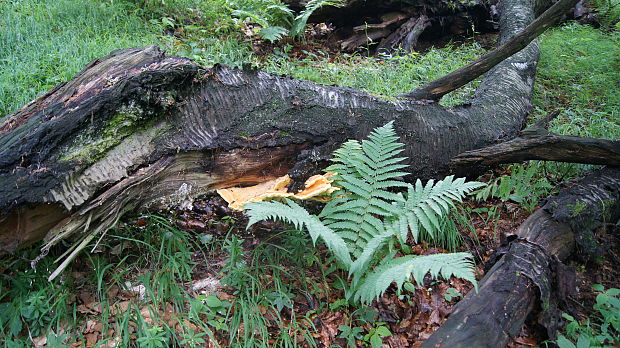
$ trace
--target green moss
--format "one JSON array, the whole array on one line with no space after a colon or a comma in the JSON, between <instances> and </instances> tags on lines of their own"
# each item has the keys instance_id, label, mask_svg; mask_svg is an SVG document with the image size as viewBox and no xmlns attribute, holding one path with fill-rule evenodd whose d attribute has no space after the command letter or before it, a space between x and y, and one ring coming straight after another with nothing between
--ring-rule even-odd
<instances>
[{"instance_id":1,"label":"green moss","mask_svg":"<svg viewBox=\"0 0 620 348\"><path fill-rule=\"evenodd\" d=\"M99 127L93 126L88 130L84 136L77 138L65 153L59 160L62 161L76 161L84 163L92 163L101 158L107 151L121 143L122 140L145 126L145 123L149 123L142 109L134 105L122 106L115 115L103 125L101 131Z\"/></svg>"},{"instance_id":2,"label":"green moss","mask_svg":"<svg viewBox=\"0 0 620 348\"><path fill-rule=\"evenodd\" d=\"M586 209L587 205L583 202L577 201L574 205L568 206L568 207L571 212L571 216L574 217L578 216L581 213Z\"/></svg>"}]
</instances>

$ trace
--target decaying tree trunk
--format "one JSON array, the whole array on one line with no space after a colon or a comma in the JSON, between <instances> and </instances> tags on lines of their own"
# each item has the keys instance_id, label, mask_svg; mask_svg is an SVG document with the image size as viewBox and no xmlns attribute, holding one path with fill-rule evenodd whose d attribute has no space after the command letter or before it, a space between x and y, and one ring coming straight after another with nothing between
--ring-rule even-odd
<instances>
[{"instance_id":1,"label":"decaying tree trunk","mask_svg":"<svg viewBox=\"0 0 620 348\"><path fill-rule=\"evenodd\" d=\"M595 171L584 178L568 184L566 189L554 197L549 198L544 206L529 217L508 240L505 253L480 282L478 292L471 292L457 304L447 320L422 346L430 348L445 347L455 348L464 347L505 347L520 331L527 316L532 310L537 300L541 300L545 316L543 320L549 332L550 337L554 338L559 316L555 307L556 296L576 288L574 284L566 284L561 262L570 255L576 243L584 240L593 241L595 231L608 223L615 223L620 217L620 168L606 168Z\"/></svg>"},{"instance_id":2,"label":"decaying tree trunk","mask_svg":"<svg viewBox=\"0 0 620 348\"><path fill-rule=\"evenodd\" d=\"M487 146L517 136L531 108L530 101L539 46L535 43L498 65L485 76L472 102L459 107L449 108L412 101L382 99L357 90L319 85L256 71L233 70L222 66L203 68L187 59L166 56L156 47L125 49L91 63L72 80L52 90L0 122L0 249L10 252L44 237L48 243L44 250L61 239L74 234L93 236L93 231L103 233L126 211L156 205L190 206L192 199L221 187L262 182L288 172L295 178L300 178L322 165L331 151L347 138L363 138L372 129L393 119L409 158L411 177L429 178L448 173L450 159L462 152ZM533 11L528 0L507 0L503 2L502 40L507 40L533 20Z\"/></svg>"}]
</instances>

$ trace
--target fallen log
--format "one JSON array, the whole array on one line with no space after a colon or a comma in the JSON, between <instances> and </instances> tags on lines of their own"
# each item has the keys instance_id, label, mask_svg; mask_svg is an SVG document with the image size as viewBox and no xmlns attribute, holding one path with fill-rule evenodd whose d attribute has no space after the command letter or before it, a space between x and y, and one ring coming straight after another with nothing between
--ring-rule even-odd
<instances>
[{"instance_id":1,"label":"fallen log","mask_svg":"<svg viewBox=\"0 0 620 348\"><path fill-rule=\"evenodd\" d=\"M185 58L165 56L156 46L121 50L92 62L72 80L53 89L0 122L0 251L11 252L42 238L47 242L44 251L62 239L76 235L78 244L94 233L103 234L127 211L158 205L190 207L193 199L223 187L257 184L287 173L301 181L323 166L331 151L348 138L361 139L373 129L393 119L406 150L413 178L432 178L448 173L450 159L461 152L494 144L497 140L516 137L531 108L531 94L539 46L535 43L499 65L484 78L474 99L467 105L450 108L404 100L384 99L357 90L320 85L252 70L237 70L218 65L211 68L204 68ZM533 10L521 0L505 0L503 12L506 18L502 36L511 37L533 19Z\"/></svg>"},{"instance_id":2,"label":"fallen log","mask_svg":"<svg viewBox=\"0 0 620 348\"><path fill-rule=\"evenodd\" d=\"M505 253L480 282L478 292L471 292L457 304L447 320L422 346L430 348L445 347L505 347L520 331L527 317L538 300L546 311L548 334L553 340L557 326L555 308L555 296L561 287L552 271L573 252L576 241L584 240L593 241L593 233L606 223L613 223L620 218L620 168L610 168L595 171L583 178L570 183L557 195L548 199L544 206L531 215L512 235L507 236L509 241Z\"/></svg>"}]
</instances>

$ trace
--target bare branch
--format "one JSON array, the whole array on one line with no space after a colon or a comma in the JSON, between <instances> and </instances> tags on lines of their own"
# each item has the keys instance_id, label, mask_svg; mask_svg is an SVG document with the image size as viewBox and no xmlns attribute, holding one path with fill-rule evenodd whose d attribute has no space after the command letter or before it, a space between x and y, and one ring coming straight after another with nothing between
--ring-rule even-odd
<instances>
[{"instance_id":1,"label":"bare branch","mask_svg":"<svg viewBox=\"0 0 620 348\"><path fill-rule=\"evenodd\" d=\"M479 76L487 72L502 61L523 49L533 40L551 26L558 20L571 8L579 1L577 0L560 0L552 6L522 31L501 46L490 52L464 67L421 86L413 91L398 96L415 100L438 100L446 94L469 83Z\"/></svg>"}]
</instances>

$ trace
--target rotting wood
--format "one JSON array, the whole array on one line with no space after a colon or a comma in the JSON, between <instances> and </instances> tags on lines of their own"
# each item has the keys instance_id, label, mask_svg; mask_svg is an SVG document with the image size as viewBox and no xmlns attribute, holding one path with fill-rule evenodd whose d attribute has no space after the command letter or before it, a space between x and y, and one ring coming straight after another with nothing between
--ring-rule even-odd
<instances>
[{"instance_id":1,"label":"rotting wood","mask_svg":"<svg viewBox=\"0 0 620 348\"><path fill-rule=\"evenodd\" d=\"M13 221L24 226L24 216L42 214L44 204L63 208L42 220L58 222L45 236L43 254L59 241L71 237L77 239L76 248L68 250L63 266L89 241L103 236L124 213L161 205L184 208L191 207L193 199L221 187L256 184L287 173L299 182L323 167L330 152L346 139L362 139L373 129L393 119L409 159L411 179L437 177L449 173L449 160L461 152L490 145L500 138L510 139L517 135L531 107L531 95L538 52L537 43L531 45L495 67L482 81L473 100L465 105L449 108L404 100L383 99L357 90L320 85L252 70L238 70L219 65L205 69L184 58L167 56L154 46L116 51L109 56L94 61L72 80L55 88L2 121L0 128L0 222ZM501 37L507 39L526 26L533 18L533 4L526 0L505 0L502 4ZM1 244L0 251L11 252L35 240L22 238L19 243ZM0 223L0 240L10 240L14 231ZM23 233L38 238L44 231L40 227L36 233Z\"/></svg>"},{"instance_id":2,"label":"rotting wood","mask_svg":"<svg viewBox=\"0 0 620 348\"><path fill-rule=\"evenodd\" d=\"M387 42L380 39L390 36L402 39L409 37L411 44L420 33L411 33L406 30L413 26L400 26L407 20L414 22L421 16L426 16L431 25L425 35L428 40L443 39L447 36L473 34L470 30L474 30L478 33L496 32L497 28L492 21L494 19L491 13L498 0L465 1L460 0L448 2L444 1L418 0L402 2L381 0L373 0L363 1L351 0L345 2L344 6L336 8L328 6L320 8L312 14L310 21L316 23L331 23L337 29L327 37L328 45L332 43L340 45L351 51L361 48L360 45L364 45L361 51L367 53L386 51ZM284 1L292 8L299 11L303 9L305 2L297 0ZM393 49L404 46L404 42L391 41ZM375 44L382 40L383 50ZM372 42L366 39L365 34L373 38Z\"/></svg>"},{"instance_id":3,"label":"rotting wood","mask_svg":"<svg viewBox=\"0 0 620 348\"><path fill-rule=\"evenodd\" d=\"M419 16L411 18L391 34L380 42L378 49L378 52L386 51L389 52L396 49L400 49L406 51L412 51L416 44L420 35L430 24L430 19L425 15L423 14Z\"/></svg>"},{"instance_id":4,"label":"rotting wood","mask_svg":"<svg viewBox=\"0 0 620 348\"><path fill-rule=\"evenodd\" d=\"M593 172L584 177L569 184L557 195L548 199L544 206L531 215L513 234L506 236L509 241L505 253L480 282L478 292L471 291L457 304L447 320L422 346L426 348L448 347L452 348L467 347L505 347L520 331L526 318L538 299L546 311L545 316L548 333L553 340L558 323L555 303L558 285L552 272L553 267L572 253L577 242L582 239L593 240L592 234L605 223L617 221L620 216L620 168L605 168Z\"/></svg>"},{"instance_id":5,"label":"rotting wood","mask_svg":"<svg viewBox=\"0 0 620 348\"><path fill-rule=\"evenodd\" d=\"M189 208L193 199L221 187L254 184L286 174L301 182L324 166L326 157L347 138L362 139L373 129L393 119L409 159L411 179L437 177L449 172L449 160L459 153L493 144L499 137L512 138L518 135L522 124L531 108L531 97L538 47L535 43L501 64L483 80L473 100L467 105L449 108L403 100L383 99L358 90L321 85L251 70L237 70L218 65L206 69L185 58L167 56L155 46L122 50L92 62L72 80L55 88L2 121L0 127L0 222L15 221L25 227L24 216L44 213L43 205L63 208L45 221L60 221L46 236L46 249L61 239L74 235L79 238L95 231L105 233L124 212L164 204ZM533 19L532 9L519 5L523 0L506 0L502 35L509 38ZM1 251L10 252L34 240L23 240L19 243L8 242L14 232L4 222L0 227ZM44 231L35 233L23 235L40 236Z\"/></svg>"}]
</instances>

